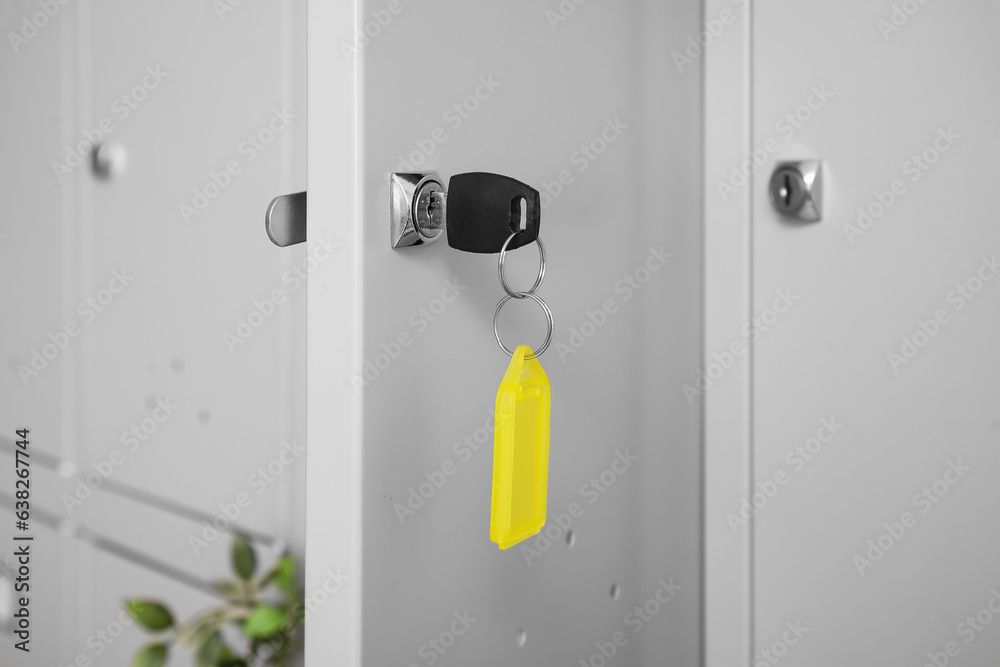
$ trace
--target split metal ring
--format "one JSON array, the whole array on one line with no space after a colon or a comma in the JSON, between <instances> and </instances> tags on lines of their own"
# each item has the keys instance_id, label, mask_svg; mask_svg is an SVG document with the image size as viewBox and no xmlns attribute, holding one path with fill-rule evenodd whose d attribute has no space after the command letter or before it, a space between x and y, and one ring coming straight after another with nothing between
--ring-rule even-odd
<instances>
[{"instance_id":1,"label":"split metal ring","mask_svg":"<svg viewBox=\"0 0 1000 667\"><path fill-rule=\"evenodd\" d=\"M514 352L506 347L502 341L499 333L497 324L499 313L506 302L513 298L518 299L530 298L536 302L543 310L546 316L547 324L547 334L545 339L541 346L532 354L525 357L526 360L536 358L546 351L551 342L554 330L554 324L552 311L546 303L539 297L535 294L530 292L523 292L519 293L509 294L501 299L496 309L494 316L493 324L495 336L499 345L508 356L513 357Z\"/></svg>"},{"instance_id":2,"label":"split metal ring","mask_svg":"<svg viewBox=\"0 0 1000 667\"><path fill-rule=\"evenodd\" d=\"M506 254L509 244L519 232L515 232L509 236L503 245L499 254L498 269L499 279L502 287L509 297L518 299L522 299L534 293L541 285L545 275L546 269L546 254L545 249L540 237L536 237L535 242L538 246L540 261L539 271L536 279L532 287L525 292L516 292L511 289L507 282L504 271Z\"/></svg>"}]
</instances>

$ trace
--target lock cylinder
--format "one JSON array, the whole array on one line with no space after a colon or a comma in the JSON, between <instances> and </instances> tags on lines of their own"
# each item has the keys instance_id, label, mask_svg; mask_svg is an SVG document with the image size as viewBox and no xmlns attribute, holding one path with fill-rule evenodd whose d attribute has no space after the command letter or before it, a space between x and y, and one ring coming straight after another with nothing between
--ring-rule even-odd
<instances>
[{"instance_id":1,"label":"lock cylinder","mask_svg":"<svg viewBox=\"0 0 1000 667\"><path fill-rule=\"evenodd\" d=\"M817 161L780 162L772 175L769 185L769 193L772 206L783 218L804 222L814 222L822 220L822 185L821 162Z\"/></svg>"}]
</instances>

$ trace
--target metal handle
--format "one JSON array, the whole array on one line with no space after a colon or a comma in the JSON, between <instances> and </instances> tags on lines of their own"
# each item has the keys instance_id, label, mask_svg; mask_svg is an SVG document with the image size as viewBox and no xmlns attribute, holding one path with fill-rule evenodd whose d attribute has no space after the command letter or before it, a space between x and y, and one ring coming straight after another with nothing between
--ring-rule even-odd
<instances>
[{"instance_id":1,"label":"metal handle","mask_svg":"<svg viewBox=\"0 0 1000 667\"><path fill-rule=\"evenodd\" d=\"M280 247L285 247L307 241L307 226L306 222L307 202L307 192L300 192L274 198L268 207L265 216L265 226L268 236L274 244Z\"/></svg>"}]
</instances>

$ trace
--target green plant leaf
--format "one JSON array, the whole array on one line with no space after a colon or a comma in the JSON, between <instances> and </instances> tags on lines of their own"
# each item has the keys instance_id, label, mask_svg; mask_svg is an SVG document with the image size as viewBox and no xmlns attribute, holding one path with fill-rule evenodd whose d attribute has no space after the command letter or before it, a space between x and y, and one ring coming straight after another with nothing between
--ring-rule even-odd
<instances>
[{"instance_id":1,"label":"green plant leaf","mask_svg":"<svg viewBox=\"0 0 1000 667\"><path fill-rule=\"evenodd\" d=\"M253 576L256 566L256 557L252 547L246 539L240 535L234 535L232 543L231 556L233 569L240 578L245 581L249 581Z\"/></svg>"},{"instance_id":2,"label":"green plant leaf","mask_svg":"<svg viewBox=\"0 0 1000 667\"><path fill-rule=\"evenodd\" d=\"M248 591L246 589L248 583L241 581L218 580L220 581L214 581L212 585L226 600L233 603L242 604L246 603Z\"/></svg>"},{"instance_id":3,"label":"green plant leaf","mask_svg":"<svg viewBox=\"0 0 1000 667\"><path fill-rule=\"evenodd\" d=\"M223 654L224 645L220 632L215 632L199 647L196 654L198 667L216 667Z\"/></svg>"},{"instance_id":4,"label":"green plant leaf","mask_svg":"<svg viewBox=\"0 0 1000 667\"><path fill-rule=\"evenodd\" d=\"M286 555L277 562L260 581L260 587L262 590L273 583L290 599L294 601L300 599L295 577L295 564L294 559L290 556Z\"/></svg>"},{"instance_id":5,"label":"green plant leaf","mask_svg":"<svg viewBox=\"0 0 1000 667\"><path fill-rule=\"evenodd\" d=\"M149 631L158 632L172 627L174 623L173 617L167 608L158 602L146 600L127 600L125 606L126 610L133 619L141 626Z\"/></svg>"},{"instance_id":6,"label":"green plant leaf","mask_svg":"<svg viewBox=\"0 0 1000 667\"><path fill-rule=\"evenodd\" d=\"M290 599L297 600L299 596L295 573L295 563L292 557L286 555L281 559L276 567L277 571L276 582L279 589Z\"/></svg>"},{"instance_id":7,"label":"green plant leaf","mask_svg":"<svg viewBox=\"0 0 1000 667\"><path fill-rule=\"evenodd\" d=\"M194 648L198 648L205 644L221 627L221 623L213 616L207 615L194 623L191 627L187 640L190 646Z\"/></svg>"},{"instance_id":8,"label":"green plant leaf","mask_svg":"<svg viewBox=\"0 0 1000 667\"><path fill-rule=\"evenodd\" d=\"M246 636L250 638L260 638L267 637L275 633L283 626L285 619L285 610L282 608L270 607L261 605L255 608L247 619L243 629Z\"/></svg>"},{"instance_id":9,"label":"green plant leaf","mask_svg":"<svg viewBox=\"0 0 1000 667\"><path fill-rule=\"evenodd\" d=\"M261 591L267 588L270 584L274 583L279 573L280 560L260 579L258 586Z\"/></svg>"},{"instance_id":10,"label":"green plant leaf","mask_svg":"<svg viewBox=\"0 0 1000 667\"><path fill-rule=\"evenodd\" d=\"M146 646L134 657L131 663L131 667L161 667L165 664L167 656L167 645L163 643L154 643Z\"/></svg>"},{"instance_id":11,"label":"green plant leaf","mask_svg":"<svg viewBox=\"0 0 1000 667\"><path fill-rule=\"evenodd\" d=\"M213 588L227 597L236 597L240 596L240 588L235 582L226 580L220 580L212 583Z\"/></svg>"}]
</instances>

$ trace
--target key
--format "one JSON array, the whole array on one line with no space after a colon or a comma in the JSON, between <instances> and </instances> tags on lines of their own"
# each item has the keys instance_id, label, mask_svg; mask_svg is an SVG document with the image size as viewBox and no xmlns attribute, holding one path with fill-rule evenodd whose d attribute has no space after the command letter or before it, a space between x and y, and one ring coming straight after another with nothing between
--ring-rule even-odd
<instances>
[{"instance_id":1,"label":"key","mask_svg":"<svg viewBox=\"0 0 1000 667\"><path fill-rule=\"evenodd\" d=\"M539 192L527 185L509 177L485 172L474 172L454 175L449 182L447 198L446 222L448 243L454 249L475 253L499 253L505 241L522 227L522 216L525 228L508 244L508 249L512 250L534 242L539 233L541 209Z\"/></svg>"}]
</instances>

